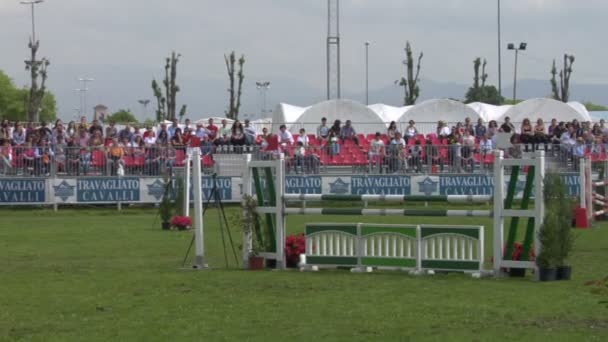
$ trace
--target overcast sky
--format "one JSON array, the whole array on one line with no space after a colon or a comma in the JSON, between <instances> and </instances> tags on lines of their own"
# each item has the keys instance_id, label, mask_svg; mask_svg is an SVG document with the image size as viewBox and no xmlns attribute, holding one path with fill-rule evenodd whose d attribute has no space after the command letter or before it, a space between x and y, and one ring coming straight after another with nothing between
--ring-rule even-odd
<instances>
[{"instance_id":1,"label":"overcast sky","mask_svg":"<svg viewBox=\"0 0 608 342\"><path fill-rule=\"evenodd\" d=\"M294 103L299 99L323 100L325 93L325 46L327 10L327 0L47 0L36 7L37 36L41 41L40 55L51 59L49 87L58 97L61 117L69 118L79 103L76 78L85 76L95 78L88 94L89 104L103 103L114 109L129 108L140 114L136 99L151 98L150 79L161 75L165 57L174 49L183 54L178 69L178 80L184 90L177 99L189 104L191 117L221 113L227 100L227 78L222 55L233 49L247 57L244 111L257 111L260 104L254 81L267 80L273 84L268 96L269 108L280 102ZM341 0L342 77L343 93L358 94L364 90L364 41L370 41L370 89L378 89L390 86L403 69L401 63L405 41L410 40L416 52L424 51L422 78L447 83L471 84L473 58L487 57L489 64L489 83L497 84L497 45L496 22L497 0ZM529 50L520 55L519 78L548 79L551 60L566 52L576 54L575 78L578 83L608 83L608 72L603 67L607 52L604 23L608 8L607 0L502 0L503 43L527 41ZM27 55L27 40L31 33L30 8L19 4L19 0L0 0L0 67L20 86L29 84L23 61ZM503 49L503 88L512 83L513 52Z\"/></svg>"}]
</instances>

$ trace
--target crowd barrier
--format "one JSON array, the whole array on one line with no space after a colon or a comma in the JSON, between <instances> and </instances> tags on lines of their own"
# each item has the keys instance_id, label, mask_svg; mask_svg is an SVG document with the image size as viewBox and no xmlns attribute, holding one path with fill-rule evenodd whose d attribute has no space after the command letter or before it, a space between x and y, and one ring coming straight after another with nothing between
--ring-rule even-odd
<instances>
[{"instance_id":1,"label":"crowd barrier","mask_svg":"<svg viewBox=\"0 0 608 342\"><path fill-rule=\"evenodd\" d=\"M162 197L164 180L162 176L154 177L104 177L91 177L9 178L0 178L0 205L28 205L32 204L47 205L78 204L152 203L158 203ZM446 174L440 175L285 175L285 194L305 194L364 195L440 196L467 195L492 196L494 184L493 175L467 174ZM242 197L242 177L226 177L218 176L216 182L222 200L226 202L239 202ZM562 173L562 178L571 196L580 196L580 179L578 173ZM209 195L213 186L213 177L203 175L201 184L204 198ZM517 198L522 197L525 174L518 177ZM371 202L376 197L370 197ZM262 180L263 188L266 183Z\"/></svg>"}]
</instances>

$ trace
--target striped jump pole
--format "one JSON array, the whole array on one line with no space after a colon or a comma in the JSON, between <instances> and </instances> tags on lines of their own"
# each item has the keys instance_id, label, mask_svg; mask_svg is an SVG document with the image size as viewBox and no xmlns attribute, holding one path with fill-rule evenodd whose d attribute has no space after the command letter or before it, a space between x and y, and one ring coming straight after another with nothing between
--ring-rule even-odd
<instances>
[{"instance_id":1,"label":"striped jump pole","mask_svg":"<svg viewBox=\"0 0 608 342\"><path fill-rule=\"evenodd\" d=\"M375 209L353 208L284 208L284 214L289 215L327 215L370 216L415 216L438 217L492 217L492 211L488 210L449 210L439 209L435 210L425 209Z\"/></svg>"},{"instance_id":2,"label":"striped jump pole","mask_svg":"<svg viewBox=\"0 0 608 342\"><path fill-rule=\"evenodd\" d=\"M397 202L431 202L464 203L478 203L491 202L494 197L487 195L445 195L439 196L395 195L354 195L310 194L284 194L283 198L287 201L345 201L349 202L360 201L374 201Z\"/></svg>"}]
</instances>

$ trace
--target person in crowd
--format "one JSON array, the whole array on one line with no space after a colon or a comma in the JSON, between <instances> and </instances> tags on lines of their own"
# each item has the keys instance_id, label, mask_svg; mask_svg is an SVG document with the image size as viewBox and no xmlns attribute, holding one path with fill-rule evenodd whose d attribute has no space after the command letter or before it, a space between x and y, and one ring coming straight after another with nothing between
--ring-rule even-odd
<instances>
[{"instance_id":1,"label":"person in crowd","mask_svg":"<svg viewBox=\"0 0 608 342\"><path fill-rule=\"evenodd\" d=\"M186 145L183 134L182 135L182 131L179 127L174 131L174 135L171 137L169 145L171 145L174 149L178 150L184 150L185 152Z\"/></svg>"},{"instance_id":2,"label":"person in crowd","mask_svg":"<svg viewBox=\"0 0 608 342\"><path fill-rule=\"evenodd\" d=\"M490 139L494 139L495 135L499 132L499 129L496 121L495 120L491 120L488 124L488 128L487 133Z\"/></svg>"},{"instance_id":3,"label":"person in crowd","mask_svg":"<svg viewBox=\"0 0 608 342\"><path fill-rule=\"evenodd\" d=\"M317 131L317 138L320 143L322 143L327 140L327 139L329 135L329 127L327 127L327 120L324 116L321 120L321 124L318 126Z\"/></svg>"},{"instance_id":4,"label":"person in crowd","mask_svg":"<svg viewBox=\"0 0 608 342\"><path fill-rule=\"evenodd\" d=\"M494 147L492 142L488 135L483 135L485 136L482 136L480 141L479 144L479 150L482 157L484 157L492 151Z\"/></svg>"},{"instance_id":5,"label":"person in crowd","mask_svg":"<svg viewBox=\"0 0 608 342\"><path fill-rule=\"evenodd\" d=\"M236 120L233 124L230 131L230 143L234 146L239 146L239 149L242 150L242 146L244 146L246 142L246 136L244 128L242 123L238 120Z\"/></svg>"},{"instance_id":6,"label":"person in crowd","mask_svg":"<svg viewBox=\"0 0 608 342\"><path fill-rule=\"evenodd\" d=\"M602 129L601 131L600 124L598 123L594 123L591 131L592 132L590 133L596 137L602 136L603 134Z\"/></svg>"},{"instance_id":7,"label":"person in crowd","mask_svg":"<svg viewBox=\"0 0 608 342\"><path fill-rule=\"evenodd\" d=\"M190 131L194 129L194 128L191 123L191 120L188 118L186 118L184 122L184 132L186 128L187 129L190 130Z\"/></svg>"},{"instance_id":8,"label":"person in crowd","mask_svg":"<svg viewBox=\"0 0 608 342\"><path fill-rule=\"evenodd\" d=\"M124 168L124 164L123 157L126 155L125 150L128 146L125 146L121 143L119 143L117 138L113 138L110 145L107 149L107 153L108 161L110 165L110 176L117 176L119 168ZM130 143L125 137L125 142Z\"/></svg>"},{"instance_id":9,"label":"person in crowd","mask_svg":"<svg viewBox=\"0 0 608 342\"><path fill-rule=\"evenodd\" d=\"M403 138L400 132L397 131L394 137L390 141L386 149L388 161L388 168L390 173L396 172L400 170L404 160L404 155L407 142Z\"/></svg>"},{"instance_id":10,"label":"person in crowd","mask_svg":"<svg viewBox=\"0 0 608 342\"><path fill-rule=\"evenodd\" d=\"M343 142L347 140L350 140L353 141L357 146L359 142L354 128L352 125L351 120L346 120L345 124L341 129L340 133L340 137Z\"/></svg>"},{"instance_id":11,"label":"person in crowd","mask_svg":"<svg viewBox=\"0 0 608 342\"><path fill-rule=\"evenodd\" d=\"M447 138L451 135L451 131L446 122L439 120L437 126L437 136L442 139Z\"/></svg>"},{"instance_id":12,"label":"person in crowd","mask_svg":"<svg viewBox=\"0 0 608 342\"><path fill-rule=\"evenodd\" d=\"M103 128L97 119L94 119L92 123L89 127L88 132L89 130L89 134L94 135L96 131L99 131L103 138Z\"/></svg>"},{"instance_id":13,"label":"person in crowd","mask_svg":"<svg viewBox=\"0 0 608 342\"><path fill-rule=\"evenodd\" d=\"M126 138L130 141L134 140L133 139L133 132L132 132L130 124L126 124L124 128L118 133L118 140L121 141L122 141ZM166 129L166 124L165 127Z\"/></svg>"},{"instance_id":14,"label":"person in crowd","mask_svg":"<svg viewBox=\"0 0 608 342\"><path fill-rule=\"evenodd\" d=\"M397 125L395 121L391 121L388 127L387 131L387 135L389 139L393 139L395 137L395 133L399 131L398 130Z\"/></svg>"},{"instance_id":15,"label":"person in crowd","mask_svg":"<svg viewBox=\"0 0 608 342\"><path fill-rule=\"evenodd\" d=\"M12 172L12 159L13 155L12 152L12 148L10 139L4 138L0 138L0 175L6 175Z\"/></svg>"},{"instance_id":16,"label":"person in crowd","mask_svg":"<svg viewBox=\"0 0 608 342\"><path fill-rule=\"evenodd\" d=\"M78 134L78 130L75 122L74 121L70 121L67 126L66 131L68 137L76 137Z\"/></svg>"},{"instance_id":17,"label":"person in crowd","mask_svg":"<svg viewBox=\"0 0 608 342\"><path fill-rule=\"evenodd\" d=\"M510 117L506 116L508 117L505 117L505 122L500 126L500 130L498 131L505 133L515 133L515 128L511 122L510 121Z\"/></svg>"},{"instance_id":18,"label":"person in crowd","mask_svg":"<svg viewBox=\"0 0 608 342\"><path fill-rule=\"evenodd\" d=\"M479 140L486 135L487 130L484 124L483 125L483 120L480 118L479 118L474 128L474 134L475 138L479 139Z\"/></svg>"},{"instance_id":19,"label":"person in crowd","mask_svg":"<svg viewBox=\"0 0 608 342\"><path fill-rule=\"evenodd\" d=\"M304 142L298 141L294 150L293 163L293 167L296 174L298 173L298 169L301 169L303 174L305 170L305 163L306 149L303 143Z\"/></svg>"},{"instance_id":20,"label":"person in crowd","mask_svg":"<svg viewBox=\"0 0 608 342\"><path fill-rule=\"evenodd\" d=\"M608 126L606 126L605 121L603 118L599 120L600 125L600 129L602 133L602 135L608 135Z\"/></svg>"},{"instance_id":21,"label":"person in crowd","mask_svg":"<svg viewBox=\"0 0 608 342\"><path fill-rule=\"evenodd\" d=\"M92 149L103 149L105 145L105 142L100 131L96 130L95 130L93 135L89 138L89 147ZM126 137L122 139L126 139L129 140Z\"/></svg>"},{"instance_id":22,"label":"person in crowd","mask_svg":"<svg viewBox=\"0 0 608 342\"><path fill-rule=\"evenodd\" d=\"M369 153L370 170L373 170L374 167L377 167L379 172L381 172L385 154L385 144L381 137L381 132L376 132L375 136L370 145Z\"/></svg>"},{"instance_id":23,"label":"person in crowd","mask_svg":"<svg viewBox=\"0 0 608 342\"><path fill-rule=\"evenodd\" d=\"M144 164L144 173L149 176L155 176L160 175L161 165L161 158L162 154L163 146L161 141L157 139L154 146L150 146L146 148L146 152Z\"/></svg>"},{"instance_id":24,"label":"person in crowd","mask_svg":"<svg viewBox=\"0 0 608 342\"><path fill-rule=\"evenodd\" d=\"M575 132L577 137L578 137L582 136L583 130L584 130L582 126L577 119L573 119L575 120L572 120L572 124L574 131Z\"/></svg>"},{"instance_id":25,"label":"person in crowd","mask_svg":"<svg viewBox=\"0 0 608 342\"><path fill-rule=\"evenodd\" d=\"M156 140L159 141L162 145L166 145L169 144L170 139L168 129L167 131L167 126L164 124L162 124L159 132L157 135Z\"/></svg>"},{"instance_id":26,"label":"person in crowd","mask_svg":"<svg viewBox=\"0 0 608 342\"><path fill-rule=\"evenodd\" d=\"M302 127L299 131L299 134L296 141L296 145L298 142L302 142L303 146L306 148L308 147L310 140L309 142L309 138L306 134L306 130L303 128Z\"/></svg>"},{"instance_id":27,"label":"person in crowd","mask_svg":"<svg viewBox=\"0 0 608 342\"><path fill-rule=\"evenodd\" d=\"M330 132L334 132L334 136L338 137L340 136L341 128L341 121L337 119L338 120L335 120L333 124L330 128Z\"/></svg>"},{"instance_id":28,"label":"person in crowd","mask_svg":"<svg viewBox=\"0 0 608 342\"><path fill-rule=\"evenodd\" d=\"M9 121L7 119L3 119L0 125L0 139L2 139L2 141L9 140L10 142L10 139L12 131L10 127Z\"/></svg>"},{"instance_id":29,"label":"person in crowd","mask_svg":"<svg viewBox=\"0 0 608 342\"><path fill-rule=\"evenodd\" d=\"M52 132L50 128L48 126L47 122L43 121L41 122L41 126L38 130L38 137L42 139L49 140L49 142L52 138Z\"/></svg>"},{"instance_id":30,"label":"person in crowd","mask_svg":"<svg viewBox=\"0 0 608 342\"><path fill-rule=\"evenodd\" d=\"M230 136L232 132L231 129L232 128L228 126L227 121L226 119L222 119L221 122L221 127L220 127L218 132L220 136L222 136L226 135ZM233 125L234 127L234 124Z\"/></svg>"},{"instance_id":31,"label":"person in crowd","mask_svg":"<svg viewBox=\"0 0 608 342\"><path fill-rule=\"evenodd\" d=\"M72 136L68 138L66 151L67 153L66 170L69 175L80 175L81 171L81 152L82 148L79 144L77 138Z\"/></svg>"},{"instance_id":32,"label":"person in crowd","mask_svg":"<svg viewBox=\"0 0 608 342\"><path fill-rule=\"evenodd\" d=\"M83 129L87 131L88 131L89 127L89 126L87 123L86 117L81 115L79 124L77 125L77 129L79 132L82 128Z\"/></svg>"},{"instance_id":33,"label":"person in crowd","mask_svg":"<svg viewBox=\"0 0 608 342\"><path fill-rule=\"evenodd\" d=\"M320 164L320 158L318 154L316 152L313 145L308 145L306 148L305 162L306 172L309 173L319 174Z\"/></svg>"},{"instance_id":34,"label":"person in crowd","mask_svg":"<svg viewBox=\"0 0 608 342\"><path fill-rule=\"evenodd\" d=\"M14 146L21 146L25 144L26 134L25 130L22 123L18 121L15 123L15 127L12 133L11 141Z\"/></svg>"},{"instance_id":35,"label":"person in crowd","mask_svg":"<svg viewBox=\"0 0 608 342\"><path fill-rule=\"evenodd\" d=\"M143 135L143 140L146 145L154 145L157 139L156 134L153 129L152 126L148 125L146 131Z\"/></svg>"},{"instance_id":36,"label":"person in crowd","mask_svg":"<svg viewBox=\"0 0 608 342\"><path fill-rule=\"evenodd\" d=\"M470 117L466 117L464 122L463 129L470 132L468 133L473 136L474 136L474 130L472 122ZM464 131L462 134L464 135Z\"/></svg>"},{"instance_id":37,"label":"person in crowd","mask_svg":"<svg viewBox=\"0 0 608 342\"><path fill-rule=\"evenodd\" d=\"M285 126L284 124L280 126L280 130L278 135L280 144L292 144L294 143L294 139L292 133L287 130L286 125Z\"/></svg>"},{"instance_id":38,"label":"person in crowd","mask_svg":"<svg viewBox=\"0 0 608 342\"><path fill-rule=\"evenodd\" d=\"M339 136L336 132L335 130L331 129L328 138L326 145L328 148L329 153L332 158L336 155L340 154L341 147L340 145Z\"/></svg>"},{"instance_id":39,"label":"person in crowd","mask_svg":"<svg viewBox=\"0 0 608 342\"><path fill-rule=\"evenodd\" d=\"M557 119L553 118L551 121L551 123L547 129L547 136L550 138L554 136L555 135L555 131L558 127L558 124Z\"/></svg>"},{"instance_id":40,"label":"person in crowd","mask_svg":"<svg viewBox=\"0 0 608 342\"><path fill-rule=\"evenodd\" d=\"M214 122L213 118L209 118L208 120L208 124L206 128L208 134L211 141L215 140L218 136L218 128L215 124L214 126Z\"/></svg>"},{"instance_id":41,"label":"person in crowd","mask_svg":"<svg viewBox=\"0 0 608 342\"><path fill-rule=\"evenodd\" d=\"M522 155L520 134L515 133L513 133L510 139L511 147L508 148L506 152L506 156L512 158L522 158Z\"/></svg>"},{"instance_id":42,"label":"person in crowd","mask_svg":"<svg viewBox=\"0 0 608 342\"><path fill-rule=\"evenodd\" d=\"M534 139L534 131L529 119L525 118L522 123L520 131L520 139L522 143L526 145L525 148L527 152L529 147L528 144L534 144L535 140Z\"/></svg>"},{"instance_id":43,"label":"person in crowd","mask_svg":"<svg viewBox=\"0 0 608 342\"><path fill-rule=\"evenodd\" d=\"M418 173L422 172L422 148L420 140L416 140L414 144L415 145L410 145L408 149L408 164L413 168L414 172Z\"/></svg>"},{"instance_id":44,"label":"person in crowd","mask_svg":"<svg viewBox=\"0 0 608 342\"><path fill-rule=\"evenodd\" d=\"M51 142L52 144L56 144L59 138L61 138L65 139L66 135L66 133L62 122L59 121L56 125L52 130L51 138Z\"/></svg>"},{"instance_id":45,"label":"person in crowd","mask_svg":"<svg viewBox=\"0 0 608 342\"><path fill-rule=\"evenodd\" d=\"M409 120L408 125L405 130L404 140L407 142L409 139L416 138L416 137L419 133L419 132L415 125L415 121L413 120Z\"/></svg>"},{"instance_id":46,"label":"person in crowd","mask_svg":"<svg viewBox=\"0 0 608 342\"><path fill-rule=\"evenodd\" d=\"M246 145L250 146L255 144L255 140L257 135L257 131L255 126L251 123L249 119L245 119L244 131L245 135L245 141Z\"/></svg>"},{"instance_id":47,"label":"person in crowd","mask_svg":"<svg viewBox=\"0 0 608 342\"><path fill-rule=\"evenodd\" d=\"M470 134L470 130L465 128L464 132L461 139L461 145L462 143L461 152L462 162L465 169L472 173L474 169L474 162L473 156L475 148L475 137Z\"/></svg>"},{"instance_id":48,"label":"person in crowd","mask_svg":"<svg viewBox=\"0 0 608 342\"><path fill-rule=\"evenodd\" d=\"M177 119L178 118L174 118L173 117L171 126L167 128L169 139L172 139L174 136L178 128L181 132L181 130L179 127L179 123Z\"/></svg>"},{"instance_id":49,"label":"person in crowd","mask_svg":"<svg viewBox=\"0 0 608 342\"><path fill-rule=\"evenodd\" d=\"M129 155L131 155L134 157L141 157L145 156L145 148L146 144L141 136L136 136L132 144L130 145L132 146L130 152L129 150Z\"/></svg>"},{"instance_id":50,"label":"person in crowd","mask_svg":"<svg viewBox=\"0 0 608 342\"><path fill-rule=\"evenodd\" d=\"M547 150L547 144L549 141L549 137L548 137L546 128L544 122L542 118L538 118L535 126L534 127L534 143L536 144L536 148L539 148L539 146L544 145L545 150Z\"/></svg>"},{"instance_id":51,"label":"person in crowd","mask_svg":"<svg viewBox=\"0 0 608 342\"><path fill-rule=\"evenodd\" d=\"M202 141L210 138L209 131L204 127L202 123L198 123L196 126L195 136L201 140Z\"/></svg>"}]
</instances>

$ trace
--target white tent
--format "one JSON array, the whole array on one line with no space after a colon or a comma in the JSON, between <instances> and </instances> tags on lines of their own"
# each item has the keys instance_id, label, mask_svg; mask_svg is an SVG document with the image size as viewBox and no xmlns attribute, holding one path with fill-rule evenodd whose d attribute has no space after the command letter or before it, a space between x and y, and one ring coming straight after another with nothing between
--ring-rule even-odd
<instances>
[{"instance_id":1,"label":"white tent","mask_svg":"<svg viewBox=\"0 0 608 342\"><path fill-rule=\"evenodd\" d=\"M194 123L197 124L201 123L202 124L207 125L209 119L213 119L214 125L220 125L222 120L226 120L228 125L230 126L231 125L234 123L234 120L223 117L206 117L208 118L203 118L195 121Z\"/></svg>"},{"instance_id":2,"label":"white tent","mask_svg":"<svg viewBox=\"0 0 608 342\"><path fill-rule=\"evenodd\" d=\"M440 120L447 122L449 124L453 124L464 121L466 117L469 117L474 124L478 119L483 117L469 106L467 106L460 102L447 99L434 99L425 101L408 110L399 120L402 125L406 125L411 120L422 123L434 123Z\"/></svg>"},{"instance_id":3,"label":"white tent","mask_svg":"<svg viewBox=\"0 0 608 342\"><path fill-rule=\"evenodd\" d=\"M475 102L466 105L471 108L480 115L482 119L486 122L497 119L513 106L511 105L506 105L498 106L484 103L480 102Z\"/></svg>"},{"instance_id":4,"label":"white tent","mask_svg":"<svg viewBox=\"0 0 608 342\"><path fill-rule=\"evenodd\" d=\"M290 130L293 123L297 122L299 118L309 107L300 107L291 105L284 103L279 103L276 107L272 114L272 132L276 133L278 131L278 127L283 124L286 124L288 129Z\"/></svg>"},{"instance_id":5,"label":"white tent","mask_svg":"<svg viewBox=\"0 0 608 342\"><path fill-rule=\"evenodd\" d=\"M307 108L303 108L280 104L273 114L272 132L278 132L279 126L283 123L287 124L288 128L292 133L296 133L301 128L305 128L309 134L314 134L323 117L327 118L327 123L329 127L336 120L341 120L343 124L347 120L351 120L353 126L358 133L370 133L378 131L382 132L386 131L386 126L384 121L379 115L369 108L362 104L352 100L337 99L322 102L313 106ZM300 116L296 115L301 111Z\"/></svg>"},{"instance_id":6,"label":"white tent","mask_svg":"<svg viewBox=\"0 0 608 342\"><path fill-rule=\"evenodd\" d=\"M586 120L586 121L590 121L592 118L591 114L589 112L585 106L585 105L579 102L575 101L571 101L571 102L566 103L573 108L582 115L586 117L589 117L590 120Z\"/></svg>"},{"instance_id":7,"label":"white tent","mask_svg":"<svg viewBox=\"0 0 608 342\"><path fill-rule=\"evenodd\" d=\"M547 98L535 98L519 103L511 108L497 119L498 123L504 122L504 118L508 116L513 123L520 123L527 117L533 124L538 118L542 118L546 122L550 122L554 117L558 121L571 121L574 119L581 121L591 121L591 118L588 112L584 113L581 113L568 104L555 100Z\"/></svg>"},{"instance_id":8,"label":"white tent","mask_svg":"<svg viewBox=\"0 0 608 342\"><path fill-rule=\"evenodd\" d=\"M407 111L414 106L396 107L383 104L374 104L367 107L373 110L385 123L389 123L392 121L398 121L400 117L402 117Z\"/></svg>"}]
</instances>

